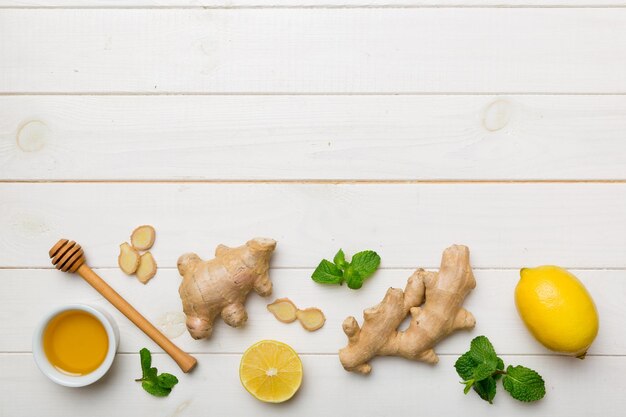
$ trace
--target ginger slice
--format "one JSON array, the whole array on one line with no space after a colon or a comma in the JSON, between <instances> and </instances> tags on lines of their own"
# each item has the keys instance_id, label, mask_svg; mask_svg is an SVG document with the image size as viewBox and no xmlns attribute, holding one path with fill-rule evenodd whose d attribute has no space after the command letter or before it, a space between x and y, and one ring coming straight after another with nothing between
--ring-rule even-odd
<instances>
[{"instance_id":1,"label":"ginger slice","mask_svg":"<svg viewBox=\"0 0 626 417\"><path fill-rule=\"evenodd\" d=\"M284 323L291 323L297 319L296 312L297 312L297 308L292 301L287 298L276 299L273 303L267 305L267 309L274 315L276 319Z\"/></svg>"},{"instance_id":2,"label":"ginger slice","mask_svg":"<svg viewBox=\"0 0 626 417\"><path fill-rule=\"evenodd\" d=\"M146 252L140 256L140 261L139 266L136 271L136 276L141 283L145 284L152 278L153 278L157 271L157 265L155 260L150 252Z\"/></svg>"},{"instance_id":3,"label":"ginger slice","mask_svg":"<svg viewBox=\"0 0 626 417\"><path fill-rule=\"evenodd\" d=\"M297 318L304 329L308 331L315 331L321 328L324 324L326 319L323 313L320 309L316 308L308 308L303 310L298 310L296 313Z\"/></svg>"},{"instance_id":4,"label":"ginger slice","mask_svg":"<svg viewBox=\"0 0 626 417\"><path fill-rule=\"evenodd\" d=\"M124 273L128 275L132 275L138 268L140 264L140 256L138 252L131 246L125 242L120 245L120 253L118 257L118 264L120 268Z\"/></svg>"},{"instance_id":5,"label":"ginger slice","mask_svg":"<svg viewBox=\"0 0 626 417\"><path fill-rule=\"evenodd\" d=\"M131 237L131 243L134 248L138 250L146 250L150 249L153 245L155 240L156 234L155 230L152 226L148 225L143 225L138 227L132 232Z\"/></svg>"}]
</instances>

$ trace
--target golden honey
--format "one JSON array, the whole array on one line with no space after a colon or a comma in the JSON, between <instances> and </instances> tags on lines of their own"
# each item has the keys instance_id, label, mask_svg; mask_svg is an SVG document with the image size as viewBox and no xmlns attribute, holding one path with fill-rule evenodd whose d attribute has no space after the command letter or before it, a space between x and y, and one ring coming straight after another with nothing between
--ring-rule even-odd
<instances>
[{"instance_id":1,"label":"golden honey","mask_svg":"<svg viewBox=\"0 0 626 417\"><path fill-rule=\"evenodd\" d=\"M80 376L88 374L94 371L103 363L109 348L109 340L106 330L101 322L90 313L80 310L68 310L54 317L48 324L43 335L43 347L47 358L51 365L61 372L74 376Z\"/></svg>"}]
</instances>

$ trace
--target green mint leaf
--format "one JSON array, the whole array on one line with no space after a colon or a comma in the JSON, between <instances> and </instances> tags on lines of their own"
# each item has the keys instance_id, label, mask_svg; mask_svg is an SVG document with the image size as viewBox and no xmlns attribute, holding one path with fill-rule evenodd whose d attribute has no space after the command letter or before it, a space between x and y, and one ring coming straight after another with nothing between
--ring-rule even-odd
<instances>
[{"instance_id":1,"label":"green mint leaf","mask_svg":"<svg viewBox=\"0 0 626 417\"><path fill-rule=\"evenodd\" d=\"M142 371L142 377L144 378L146 377L146 373L151 367L151 355L150 351L146 348L142 348L140 351L140 359Z\"/></svg>"},{"instance_id":2,"label":"green mint leaf","mask_svg":"<svg viewBox=\"0 0 626 417\"><path fill-rule=\"evenodd\" d=\"M158 377L157 381L159 386L163 388L167 388L171 389L172 388L179 382L177 378L173 375L168 373L163 373L158 376Z\"/></svg>"},{"instance_id":3,"label":"green mint leaf","mask_svg":"<svg viewBox=\"0 0 626 417\"><path fill-rule=\"evenodd\" d=\"M466 384L465 385L464 389L464 393L465 395L469 392L473 385L475 381L472 379L469 380L462 383Z\"/></svg>"},{"instance_id":4,"label":"green mint leaf","mask_svg":"<svg viewBox=\"0 0 626 417\"><path fill-rule=\"evenodd\" d=\"M503 360L499 357L497 357L497 364L496 369L501 371L504 370L504 364ZM501 374L497 373L499 374L494 374L493 376L496 381L500 379L502 376L502 374Z\"/></svg>"},{"instance_id":5,"label":"green mint leaf","mask_svg":"<svg viewBox=\"0 0 626 417\"><path fill-rule=\"evenodd\" d=\"M474 373L474 369L477 365L471 357L469 352L467 352L458 358L454 365L457 372L460 377L465 381L470 380Z\"/></svg>"},{"instance_id":6,"label":"green mint leaf","mask_svg":"<svg viewBox=\"0 0 626 417\"><path fill-rule=\"evenodd\" d=\"M361 288L364 280L359 272L355 270L350 263L346 268L344 272L344 279L346 280L347 286L351 289L355 290Z\"/></svg>"},{"instance_id":7,"label":"green mint leaf","mask_svg":"<svg viewBox=\"0 0 626 417\"><path fill-rule=\"evenodd\" d=\"M480 364L485 364L485 371L487 368L491 369L491 373L496 371L498 363L498 358L492 344L490 342L486 336L478 336L471 341L470 350L469 352L472 359L476 362L477 366Z\"/></svg>"},{"instance_id":8,"label":"green mint leaf","mask_svg":"<svg viewBox=\"0 0 626 417\"><path fill-rule=\"evenodd\" d=\"M478 393L478 394L483 400L487 401L491 404L493 404L493 400L495 396L496 392L496 381L493 377L489 377L485 379L477 382L473 385L474 391Z\"/></svg>"},{"instance_id":9,"label":"green mint leaf","mask_svg":"<svg viewBox=\"0 0 626 417\"><path fill-rule=\"evenodd\" d=\"M323 259L313 273L311 277L315 282L326 284L341 284L343 281L343 274L336 265L325 259Z\"/></svg>"},{"instance_id":10,"label":"green mint leaf","mask_svg":"<svg viewBox=\"0 0 626 417\"><path fill-rule=\"evenodd\" d=\"M356 254L352 257L350 264L354 269L362 278L364 280L370 277L378 268L380 264L381 260L380 256L374 251L369 250L367 251L363 251Z\"/></svg>"},{"instance_id":11,"label":"green mint leaf","mask_svg":"<svg viewBox=\"0 0 626 417\"><path fill-rule=\"evenodd\" d=\"M151 395L161 397L169 395L172 387L178 383L178 379L173 375L166 373L158 375L158 371L156 367L151 367L152 360L150 351L144 348L140 350L140 358L142 370L142 378L135 381L142 381L142 388Z\"/></svg>"},{"instance_id":12,"label":"green mint leaf","mask_svg":"<svg viewBox=\"0 0 626 417\"><path fill-rule=\"evenodd\" d=\"M525 402L536 401L544 397L545 393L545 383L541 376L533 370L522 366L508 366L507 373L503 378L503 383L504 389L510 393L513 398Z\"/></svg>"},{"instance_id":13,"label":"green mint leaf","mask_svg":"<svg viewBox=\"0 0 626 417\"><path fill-rule=\"evenodd\" d=\"M143 379L143 380L148 381L157 381L157 375L158 373L157 368L154 367L147 369Z\"/></svg>"},{"instance_id":14,"label":"green mint leaf","mask_svg":"<svg viewBox=\"0 0 626 417\"><path fill-rule=\"evenodd\" d=\"M338 268L342 270L347 266L347 263L345 259L345 255L342 249L340 249L335 256L333 260L333 261Z\"/></svg>"},{"instance_id":15,"label":"green mint leaf","mask_svg":"<svg viewBox=\"0 0 626 417\"><path fill-rule=\"evenodd\" d=\"M476 381L481 381L486 379L492 376L492 374L495 372L495 368L493 368L488 364L484 363L480 363L474 368L473 373L472 379Z\"/></svg>"},{"instance_id":16,"label":"green mint leaf","mask_svg":"<svg viewBox=\"0 0 626 417\"><path fill-rule=\"evenodd\" d=\"M151 381L142 381L142 388L151 395L159 397L163 397L169 395L171 391L171 388L167 388L159 386L158 383Z\"/></svg>"}]
</instances>

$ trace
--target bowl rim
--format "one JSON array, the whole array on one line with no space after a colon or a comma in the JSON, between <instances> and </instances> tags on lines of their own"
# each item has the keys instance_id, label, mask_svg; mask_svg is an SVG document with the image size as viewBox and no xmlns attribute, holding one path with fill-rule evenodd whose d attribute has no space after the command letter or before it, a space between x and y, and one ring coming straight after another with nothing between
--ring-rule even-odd
<instances>
[{"instance_id":1,"label":"bowl rim","mask_svg":"<svg viewBox=\"0 0 626 417\"><path fill-rule=\"evenodd\" d=\"M119 331L117 325L111 316L101 308L85 304L75 303L56 307L47 313L39 323L34 332L32 349L35 362L41 372L54 382L60 385L70 387L80 387L89 385L97 381L103 377L111 367L116 354L119 342ZM58 370L50 364L43 348L43 336L44 332L51 320L60 314L71 310L78 310L87 312L94 316L105 328L109 342L109 346L105 359L98 368L88 374L80 376L74 376L66 374Z\"/></svg>"}]
</instances>

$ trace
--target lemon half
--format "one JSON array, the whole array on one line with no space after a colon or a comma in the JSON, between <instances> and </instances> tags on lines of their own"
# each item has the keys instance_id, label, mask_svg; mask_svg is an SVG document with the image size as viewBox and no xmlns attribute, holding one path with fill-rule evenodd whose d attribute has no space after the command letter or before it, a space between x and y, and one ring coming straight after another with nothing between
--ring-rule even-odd
<instances>
[{"instance_id":1,"label":"lemon half","mask_svg":"<svg viewBox=\"0 0 626 417\"><path fill-rule=\"evenodd\" d=\"M515 290L515 300L518 311L522 319L529 330L539 342L549 349L560 353L583 358L598 333L599 323L597 311L592 298L584 286L574 275L562 268L555 266L541 266L536 268L525 268L520 271L521 278Z\"/></svg>"},{"instance_id":2,"label":"lemon half","mask_svg":"<svg viewBox=\"0 0 626 417\"><path fill-rule=\"evenodd\" d=\"M239 374L241 382L245 389L257 399L264 402L279 403L289 400L298 390L301 385L303 373L301 360L295 351L289 346L281 342L270 340L263 340L248 348L241 359Z\"/></svg>"}]
</instances>

